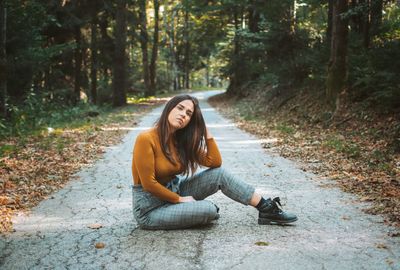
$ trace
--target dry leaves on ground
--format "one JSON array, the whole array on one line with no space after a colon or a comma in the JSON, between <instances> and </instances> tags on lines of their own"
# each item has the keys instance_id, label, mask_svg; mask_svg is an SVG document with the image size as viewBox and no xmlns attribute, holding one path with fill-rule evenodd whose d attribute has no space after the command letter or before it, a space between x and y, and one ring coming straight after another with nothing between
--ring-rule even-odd
<instances>
[{"instance_id":1,"label":"dry leaves on ground","mask_svg":"<svg viewBox=\"0 0 400 270\"><path fill-rule=\"evenodd\" d=\"M0 233L12 231L12 215L19 211L27 210L34 206L57 190L63 187L76 171L91 164L103 154L107 146L118 143L126 132L135 125L141 116L155 105L165 102L165 99L155 99L150 102L132 105L134 109L123 113L124 118L118 117L118 123L96 125L83 129L56 130L56 132L44 133L38 136L32 136L25 138L10 138L0 143L12 146L11 149L18 149L0 157Z\"/></svg>"},{"instance_id":2,"label":"dry leaves on ground","mask_svg":"<svg viewBox=\"0 0 400 270\"><path fill-rule=\"evenodd\" d=\"M388 150L395 134L396 126L400 127L400 119L392 116L383 117L365 114L363 118L357 117L359 112L348 109L347 113L353 117L342 117L348 120L337 125L325 126L317 121L311 122L312 115L317 115L319 111L312 111L314 105L289 103L277 111L257 111L253 109L261 102L253 98L237 100L221 96L211 100L212 104L228 117L233 118L240 127L252 133L267 139L268 143L263 144L264 148L277 153L284 157L292 158L302 163L302 169L336 181L343 190L358 194L361 200L372 202L372 206L365 211L372 214L384 214L386 223L396 226L400 226L400 156L399 152ZM310 109L295 113L288 108L302 107Z\"/></svg>"}]
</instances>

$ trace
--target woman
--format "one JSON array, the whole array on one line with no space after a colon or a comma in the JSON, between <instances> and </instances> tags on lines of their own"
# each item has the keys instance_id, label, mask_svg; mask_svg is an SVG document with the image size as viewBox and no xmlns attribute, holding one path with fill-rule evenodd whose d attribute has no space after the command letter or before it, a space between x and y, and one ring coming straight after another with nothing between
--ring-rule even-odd
<instances>
[{"instance_id":1,"label":"woman","mask_svg":"<svg viewBox=\"0 0 400 270\"><path fill-rule=\"evenodd\" d=\"M219 217L219 208L211 202L204 199L220 190L228 197L245 205L252 205L259 210L258 224L268 224L273 223L284 224L293 222L298 219L295 215L283 212L279 207L280 203L279 198L272 199L264 199L260 194L256 193L254 187L236 178L220 167L222 162L220 153L211 133L206 127L197 99L189 95L179 95L171 99L166 105L155 127L138 135L135 144L133 154L132 171L134 180L133 191L133 207L134 215L140 227L146 229L173 229L186 228L209 223ZM211 168L194 175L199 165ZM182 174L187 178L178 178Z\"/></svg>"}]
</instances>

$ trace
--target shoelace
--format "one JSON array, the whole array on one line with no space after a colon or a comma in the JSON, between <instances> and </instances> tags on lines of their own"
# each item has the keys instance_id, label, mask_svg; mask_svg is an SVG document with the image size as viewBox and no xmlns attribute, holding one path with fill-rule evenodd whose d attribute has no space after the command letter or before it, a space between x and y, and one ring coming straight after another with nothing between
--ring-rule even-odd
<instances>
[{"instance_id":1,"label":"shoelace","mask_svg":"<svg viewBox=\"0 0 400 270\"><path fill-rule=\"evenodd\" d=\"M272 200L275 202L281 207L282 207L281 203L280 202L280 198L278 197L276 197Z\"/></svg>"},{"instance_id":2,"label":"shoelace","mask_svg":"<svg viewBox=\"0 0 400 270\"><path fill-rule=\"evenodd\" d=\"M283 212L281 202L280 204L280 199L279 197L275 197L272 201L276 203L275 204L277 208L279 213L282 213ZM279 208L278 206L279 204Z\"/></svg>"}]
</instances>

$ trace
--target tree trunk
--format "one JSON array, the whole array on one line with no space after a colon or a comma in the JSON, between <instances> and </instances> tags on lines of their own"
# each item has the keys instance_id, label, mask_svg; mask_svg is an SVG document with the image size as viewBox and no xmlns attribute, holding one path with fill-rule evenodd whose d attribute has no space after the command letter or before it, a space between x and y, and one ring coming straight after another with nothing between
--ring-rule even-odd
<instances>
[{"instance_id":1,"label":"tree trunk","mask_svg":"<svg viewBox=\"0 0 400 270\"><path fill-rule=\"evenodd\" d=\"M148 43L147 22L146 5L146 1L144 0L139 0L138 5L139 3L139 10L140 32L140 42L142 54L143 74L144 83L145 89L145 93L146 97L151 95L149 72L148 51Z\"/></svg>"},{"instance_id":2,"label":"tree trunk","mask_svg":"<svg viewBox=\"0 0 400 270\"><path fill-rule=\"evenodd\" d=\"M206 80L206 86L209 87L211 86L210 81L210 56L207 57L206 70L205 78Z\"/></svg>"},{"instance_id":3,"label":"tree trunk","mask_svg":"<svg viewBox=\"0 0 400 270\"><path fill-rule=\"evenodd\" d=\"M173 82L173 89L174 91L178 89L178 71L176 59L175 38L175 20L176 12L174 8L172 11L171 21L171 25L169 28L166 24L167 34L168 38L169 36L169 45L171 56L171 61Z\"/></svg>"},{"instance_id":4,"label":"tree trunk","mask_svg":"<svg viewBox=\"0 0 400 270\"><path fill-rule=\"evenodd\" d=\"M52 73L51 66L49 65L44 72L43 76L44 86L45 91L50 92L51 94L51 99L53 99L53 90L51 78ZM40 88L39 86L38 88Z\"/></svg>"},{"instance_id":5,"label":"tree trunk","mask_svg":"<svg viewBox=\"0 0 400 270\"><path fill-rule=\"evenodd\" d=\"M176 33L175 36L175 61L177 68L177 81L178 89L183 89L184 85L183 78L182 74L184 73L184 67L182 53L182 46L179 46L179 40L183 40L178 38L178 33ZM179 10L177 10L176 23L177 26L181 25L181 18L179 12Z\"/></svg>"},{"instance_id":6,"label":"tree trunk","mask_svg":"<svg viewBox=\"0 0 400 270\"><path fill-rule=\"evenodd\" d=\"M260 30L259 24L261 17L260 19L259 7L257 7L257 3L253 0L250 5L248 11L248 18L249 16L248 25L249 31L252 33L258 33ZM258 64L262 58L260 54L260 50L249 50L247 53L248 57L248 61L250 61L250 63ZM256 80L260 75L258 71L248 69L246 75L247 80ZM249 41L254 42L256 45L258 42L257 38L251 37L249 37Z\"/></svg>"},{"instance_id":7,"label":"tree trunk","mask_svg":"<svg viewBox=\"0 0 400 270\"><path fill-rule=\"evenodd\" d=\"M6 103L7 99L7 65L6 42L6 34L7 26L6 28L7 16L7 10L5 4L5 0L0 0L0 23L1 27L0 32L0 111L0 118L7 118L7 107Z\"/></svg>"},{"instance_id":8,"label":"tree trunk","mask_svg":"<svg viewBox=\"0 0 400 270\"><path fill-rule=\"evenodd\" d=\"M248 27L250 32L255 33L259 32L260 29L259 28L260 14L257 7L256 3L253 3L256 1L252 0L248 10L249 14L249 18Z\"/></svg>"},{"instance_id":9,"label":"tree trunk","mask_svg":"<svg viewBox=\"0 0 400 270\"><path fill-rule=\"evenodd\" d=\"M184 61L184 72L185 70L184 77L185 82L184 87L187 89L191 88L190 87L190 75L189 77L190 71L190 50L189 31L189 13L187 5L185 8L184 25L184 29L185 51L184 56L185 54Z\"/></svg>"},{"instance_id":10,"label":"tree trunk","mask_svg":"<svg viewBox=\"0 0 400 270\"><path fill-rule=\"evenodd\" d=\"M379 29L382 23L383 4L383 0L371 0L371 31L373 35L375 35L379 33Z\"/></svg>"},{"instance_id":11,"label":"tree trunk","mask_svg":"<svg viewBox=\"0 0 400 270\"><path fill-rule=\"evenodd\" d=\"M349 9L353 11L350 16L349 23L353 31L358 33L362 33L362 31L363 23L362 25L364 13L359 11L360 5L360 4L363 5L363 3L359 3L364 1L366 0L349 0Z\"/></svg>"},{"instance_id":12,"label":"tree trunk","mask_svg":"<svg viewBox=\"0 0 400 270\"><path fill-rule=\"evenodd\" d=\"M233 67L232 74L230 77L230 83L227 92L231 94L235 94L238 92L239 84L240 69L239 64L240 58L239 54L240 50L240 44L238 34L237 34L239 30L240 26L238 10L239 9L235 6L233 9L233 15L235 31L235 35L233 40L234 44L233 59Z\"/></svg>"},{"instance_id":13,"label":"tree trunk","mask_svg":"<svg viewBox=\"0 0 400 270\"><path fill-rule=\"evenodd\" d=\"M93 14L91 25L91 101L93 104L97 104L97 52L97 23L96 14Z\"/></svg>"},{"instance_id":14,"label":"tree trunk","mask_svg":"<svg viewBox=\"0 0 400 270\"><path fill-rule=\"evenodd\" d=\"M348 19L340 16L348 10L348 0L338 0L334 2L333 9L333 17L332 36L331 45L330 60L328 66L327 82L326 95L328 104L332 106L332 107L336 105L336 100L338 95L343 89L347 80L347 58L348 36Z\"/></svg>"},{"instance_id":15,"label":"tree trunk","mask_svg":"<svg viewBox=\"0 0 400 270\"><path fill-rule=\"evenodd\" d=\"M294 2L290 3L289 14L289 26L290 30L289 31L290 35L294 35L295 34L296 22L296 13L297 1L295 0L292 1Z\"/></svg>"},{"instance_id":16,"label":"tree trunk","mask_svg":"<svg viewBox=\"0 0 400 270\"><path fill-rule=\"evenodd\" d=\"M328 0L328 18L327 27L326 36L327 44L331 44L332 32L332 20L333 4L334 0Z\"/></svg>"},{"instance_id":17,"label":"tree trunk","mask_svg":"<svg viewBox=\"0 0 400 270\"><path fill-rule=\"evenodd\" d=\"M363 40L363 44L365 48L369 48L370 42L370 23L371 25L370 18L370 0L363 0L367 6L367 9L364 13L362 17L362 26Z\"/></svg>"},{"instance_id":18,"label":"tree trunk","mask_svg":"<svg viewBox=\"0 0 400 270\"><path fill-rule=\"evenodd\" d=\"M154 18L155 22L153 39L152 54L150 65L149 73L150 77L150 89L149 94L151 95L155 95L156 91L156 65L158 53L159 25L159 1L157 0L153 0L154 6Z\"/></svg>"},{"instance_id":19,"label":"tree trunk","mask_svg":"<svg viewBox=\"0 0 400 270\"><path fill-rule=\"evenodd\" d=\"M112 38L108 35L107 31L108 25L108 19L107 14L104 14L99 21L99 25L101 37L100 55L99 55L101 58L99 62L103 73L103 80L108 84L112 66L113 62L112 61L112 56L115 50Z\"/></svg>"},{"instance_id":20,"label":"tree trunk","mask_svg":"<svg viewBox=\"0 0 400 270\"><path fill-rule=\"evenodd\" d=\"M82 53L81 46L82 48L81 41L81 31L80 26L75 26L74 29L74 33L76 42L75 55L75 64L74 75L75 79L74 84L74 101L73 99L74 104L77 104L80 100L80 93L82 81L81 79L82 65Z\"/></svg>"},{"instance_id":21,"label":"tree trunk","mask_svg":"<svg viewBox=\"0 0 400 270\"><path fill-rule=\"evenodd\" d=\"M113 107L121 106L126 104L126 65L126 57L125 53L126 43L126 0L118 0L117 3L116 15L115 38L114 68L113 69Z\"/></svg>"}]
</instances>

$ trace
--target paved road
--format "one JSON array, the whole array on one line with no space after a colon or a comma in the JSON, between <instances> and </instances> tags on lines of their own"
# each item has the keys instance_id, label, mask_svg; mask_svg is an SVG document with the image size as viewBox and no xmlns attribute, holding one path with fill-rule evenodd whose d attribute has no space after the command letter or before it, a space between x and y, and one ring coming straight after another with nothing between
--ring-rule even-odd
<instances>
[{"instance_id":1,"label":"paved road","mask_svg":"<svg viewBox=\"0 0 400 270\"><path fill-rule=\"evenodd\" d=\"M380 217L363 214L360 209L365 206L355 202L352 196L337 189L322 187L327 183L308 173L304 173L293 162L265 152L260 145L260 140L238 129L228 120L222 117L204 101L206 97L217 92L198 93L206 120L216 139L223 157L223 166L244 180L256 186L261 193L272 196L279 195L286 203L285 208L298 214L300 220L293 226L257 226L256 210L231 201L220 193L209 197L221 207L221 218L212 225L204 228L172 231L147 231L139 229L131 215L131 177L130 166L133 142L138 132L151 126L160 113L161 108L156 109L143 118L139 126L133 129L120 144L109 148L104 157L93 166L78 173L79 178L70 182L66 187L55 194L53 198L42 202L29 216L20 216L15 219L16 232L5 238L0 238L0 269L209 269L400 269L400 239L387 236L389 228L384 226ZM86 226L99 222L103 227L99 229L91 229ZM101 249L94 248L96 242L103 242L106 246ZM266 245L256 245L262 241Z\"/></svg>"}]
</instances>

